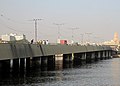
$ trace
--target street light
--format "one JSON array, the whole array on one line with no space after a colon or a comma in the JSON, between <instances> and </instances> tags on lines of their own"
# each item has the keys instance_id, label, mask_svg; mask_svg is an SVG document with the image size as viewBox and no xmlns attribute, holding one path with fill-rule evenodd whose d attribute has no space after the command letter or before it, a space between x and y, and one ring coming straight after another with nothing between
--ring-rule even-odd
<instances>
[{"instance_id":1,"label":"street light","mask_svg":"<svg viewBox=\"0 0 120 86\"><path fill-rule=\"evenodd\" d=\"M90 35L93 33L88 32L86 33L85 33L88 37L88 41L86 42L90 42Z\"/></svg>"},{"instance_id":2,"label":"street light","mask_svg":"<svg viewBox=\"0 0 120 86\"><path fill-rule=\"evenodd\" d=\"M35 42L37 42L37 21L44 20L42 19L34 19L30 21L34 21L35 25L35 35L34 33L35 37Z\"/></svg>"},{"instance_id":3,"label":"street light","mask_svg":"<svg viewBox=\"0 0 120 86\"><path fill-rule=\"evenodd\" d=\"M65 24L63 23L60 24L56 23L52 23L58 27L58 39L60 39L61 38L60 27L61 26Z\"/></svg>"},{"instance_id":4,"label":"street light","mask_svg":"<svg viewBox=\"0 0 120 86\"><path fill-rule=\"evenodd\" d=\"M81 44L83 44L84 40L83 36L84 38L84 34L80 34L81 36Z\"/></svg>"},{"instance_id":5,"label":"street light","mask_svg":"<svg viewBox=\"0 0 120 86\"><path fill-rule=\"evenodd\" d=\"M74 38L74 30L80 29L76 27L73 28L68 28L71 29L72 34L71 38L72 36L72 42Z\"/></svg>"}]
</instances>

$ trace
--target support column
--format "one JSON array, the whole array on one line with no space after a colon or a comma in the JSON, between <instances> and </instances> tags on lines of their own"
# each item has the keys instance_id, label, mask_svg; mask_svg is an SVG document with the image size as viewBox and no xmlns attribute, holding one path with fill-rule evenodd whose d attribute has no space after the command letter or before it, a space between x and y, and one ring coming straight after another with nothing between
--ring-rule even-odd
<instances>
[{"instance_id":1,"label":"support column","mask_svg":"<svg viewBox=\"0 0 120 86\"><path fill-rule=\"evenodd\" d=\"M48 58L49 57L43 56L41 58L41 70L43 71L47 71Z\"/></svg>"},{"instance_id":2,"label":"support column","mask_svg":"<svg viewBox=\"0 0 120 86\"><path fill-rule=\"evenodd\" d=\"M10 75L10 60L3 60L1 61L0 62L0 77L2 78L3 76L3 78L11 76Z\"/></svg>"},{"instance_id":3,"label":"support column","mask_svg":"<svg viewBox=\"0 0 120 86\"><path fill-rule=\"evenodd\" d=\"M103 59L106 59L106 53L107 52L103 51Z\"/></svg>"},{"instance_id":4,"label":"support column","mask_svg":"<svg viewBox=\"0 0 120 86\"><path fill-rule=\"evenodd\" d=\"M19 70L20 73L18 74L22 77L23 77L25 73L24 68L25 70L25 58L20 58L19 60L19 64L20 70L19 68L20 72Z\"/></svg>"},{"instance_id":5,"label":"support column","mask_svg":"<svg viewBox=\"0 0 120 86\"><path fill-rule=\"evenodd\" d=\"M47 66L47 64L48 58L46 56L42 56L41 59L41 64L42 68L43 66Z\"/></svg>"},{"instance_id":6,"label":"support column","mask_svg":"<svg viewBox=\"0 0 120 86\"><path fill-rule=\"evenodd\" d=\"M106 59L108 59L109 58L108 51L106 51Z\"/></svg>"},{"instance_id":7,"label":"support column","mask_svg":"<svg viewBox=\"0 0 120 86\"><path fill-rule=\"evenodd\" d=\"M63 68L63 54L59 54L55 55L55 70L62 70Z\"/></svg>"},{"instance_id":8,"label":"support column","mask_svg":"<svg viewBox=\"0 0 120 86\"><path fill-rule=\"evenodd\" d=\"M0 63L0 69L5 71L9 71L10 69L10 60L1 60Z\"/></svg>"},{"instance_id":9,"label":"support column","mask_svg":"<svg viewBox=\"0 0 120 86\"><path fill-rule=\"evenodd\" d=\"M101 57L101 52L99 50L98 55L98 61Z\"/></svg>"},{"instance_id":10,"label":"support column","mask_svg":"<svg viewBox=\"0 0 120 86\"><path fill-rule=\"evenodd\" d=\"M95 52L92 52L91 55L91 61L95 60Z\"/></svg>"},{"instance_id":11,"label":"support column","mask_svg":"<svg viewBox=\"0 0 120 86\"><path fill-rule=\"evenodd\" d=\"M91 55L93 55L89 52L87 53L86 54L86 63L91 63Z\"/></svg>"},{"instance_id":12,"label":"support column","mask_svg":"<svg viewBox=\"0 0 120 86\"><path fill-rule=\"evenodd\" d=\"M39 68L41 65L41 57L33 57L32 60L32 67L34 67Z\"/></svg>"},{"instance_id":13,"label":"support column","mask_svg":"<svg viewBox=\"0 0 120 86\"><path fill-rule=\"evenodd\" d=\"M17 59L13 59L13 70L17 70L15 71L19 70L19 58Z\"/></svg>"},{"instance_id":14,"label":"support column","mask_svg":"<svg viewBox=\"0 0 120 86\"><path fill-rule=\"evenodd\" d=\"M20 63L19 58L15 59L13 59L13 66L11 72L12 70L12 74L14 78L15 77L19 75L19 69L20 67L19 63L19 61Z\"/></svg>"},{"instance_id":15,"label":"support column","mask_svg":"<svg viewBox=\"0 0 120 86\"><path fill-rule=\"evenodd\" d=\"M30 57L26 58L25 59L25 67L27 72L29 72L30 68Z\"/></svg>"},{"instance_id":16,"label":"support column","mask_svg":"<svg viewBox=\"0 0 120 86\"><path fill-rule=\"evenodd\" d=\"M20 70L24 70L25 66L24 67L25 63L25 58L20 58Z\"/></svg>"},{"instance_id":17,"label":"support column","mask_svg":"<svg viewBox=\"0 0 120 86\"><path fill-rule=\"evenodd\" d=\"M63 62L69 62L70 58L69 60L69 54L64 54L63 57Z\"/></svg>"},{"instance_id":18,"label":"support column","mask_svg":"<svg viewBox=\"0 0 120 86\"><path fill-rule=\"evenodd\" d=\"M75 53L74 56L74 65L77 65L81 63L81 61L80 57L78 53Z\"/></svg>"},{"instance_id":19,"label":"support column","mask_svg":"<svg viewBox=\"0 0 120 86\"><path fill-rule=\"evenodd\" d=\"M64 54L63 57L63 68L69 68L73 66L73 57L72 56L74 55L70 54Z\"/></svg>"},{"instance_id":20,"label":"support column","mask_svg":"<svg viewBox=\"0 0 120 86\"><path fill-rule=\"evenodd\" d=\"M103 60L103 51L100 51L100 60Z\"/></svg>"},{"instance_id":21,"label":"support column","mask_svg":"<svg viewBox=\"0 0 120 86\"><path fill-rule=\"evenodd\" d=\"M109 59L111 59L111 51L109 51Z\"/></svg>"},{"instance_id":22,"label":"support column","mask_svg":"<svg viewBox=\"0 0 120 86\"><path fill-rule=\"evenodd\" d=\"M48 55L48 60L47 64L48 66L48 70L54 70L55 68L55 56L53 55L49 56Z\"/></svg>"}]
</instances>

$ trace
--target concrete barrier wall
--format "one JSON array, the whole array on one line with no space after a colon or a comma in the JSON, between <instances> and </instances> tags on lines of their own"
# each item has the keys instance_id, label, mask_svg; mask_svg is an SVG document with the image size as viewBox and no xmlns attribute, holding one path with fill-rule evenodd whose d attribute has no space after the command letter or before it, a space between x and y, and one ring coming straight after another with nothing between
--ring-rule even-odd
<instances>
[{"instance_id":1,"label":"concrete barrier wall","mask_svg":"<svg viewBox=\"0 0 120 86\"><path fill-rule=\"evenodd\" d=\"M0 44L0 60L5 59L14 58L10 44Z\"/></svg>"},{"instance_id":2,"label":"concrete barrier wall","mask_svg":"<svg viewBox=\"0 0 120 86\"><path fill-rule=\"evenodd\" d=\"M94 46L90 45L86 46L76 45L46 45L30 44L9 44L5 43L7 44L0 44L0 60L9 59L18 58L33 57L46 56L58 54L67 54L76 53L91 52L98 51L111 50L111 48L107 46Z\"/></svg>"}]
</instances>

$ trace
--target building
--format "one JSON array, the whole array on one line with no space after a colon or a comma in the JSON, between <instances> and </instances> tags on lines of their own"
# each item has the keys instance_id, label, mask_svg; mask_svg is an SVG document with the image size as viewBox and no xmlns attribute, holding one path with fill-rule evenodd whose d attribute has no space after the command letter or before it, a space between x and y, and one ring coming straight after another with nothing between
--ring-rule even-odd
<instances>
[{"instance_id":1,"label":"building","mask_svg":"<svg viewBox=\"0 0 120 86\"><path fill-rule=\"evenodd\" d=\"M107 41L106 41L102 44L107 45L108 45L112 47L112 48L116 50L120 49L120 42L119 37L117 32L115 32L114 35L113 40Z\"/></svg>"},{"instance_id":2,"label":"building","mask_svg":"<svg viewBox=\"0 0 120 86\"><path fill-rule=\"evenodd\" d=\"M17 41L21 40L26 39L25 35L23 34L24 35L19 35L11 33L11 34L2 35L1 38L1 40L6 41Z\"/></svg>"},{"instance_id":3,"label":"building","mask_svg":"<svg viewBox=\"0 0 120 86\"><path fill-rule=\"evenodd\" d=\"M107 41L106 41L102 44L109 45L120 45L120 42L119 37L117 31L116 33L115 31L113 40Z\"/></svg>"}]
</instances>

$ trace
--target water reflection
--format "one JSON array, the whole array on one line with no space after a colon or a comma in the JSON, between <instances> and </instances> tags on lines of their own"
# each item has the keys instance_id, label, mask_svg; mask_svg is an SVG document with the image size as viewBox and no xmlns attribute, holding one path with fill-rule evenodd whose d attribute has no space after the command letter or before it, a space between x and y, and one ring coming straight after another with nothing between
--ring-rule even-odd
<instances>
[{"instance_id":1,"label":"water reflection","mask_svg":"<svg viewBox=\"0 0 120 86\"><path fill-rule=\"evenodd\" d=\"M82 63L84 64L75 65L74 62L71 62L65 63L61 61L57 61L56 63L52 64L50 62L49 66L45 66L47 65L41 67L41 64L36 64L32 63L30 64L30 68L26 69L27 68L17 69L17 70L5 67L1 67L0 70L0 85L4 85L19 86L17 85L24 86L41 86L39 85L46 86L57 86L55 85L64 86L69 86L67 85L74 86L120 86L120 81L119 83L120 77L120 59L118 58L116 59L104 60L97 62L95 62L87 64Z\"/></svg>"}]
</instances>

